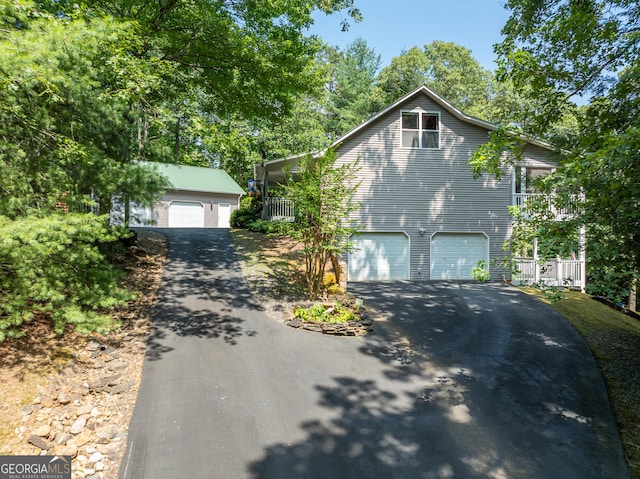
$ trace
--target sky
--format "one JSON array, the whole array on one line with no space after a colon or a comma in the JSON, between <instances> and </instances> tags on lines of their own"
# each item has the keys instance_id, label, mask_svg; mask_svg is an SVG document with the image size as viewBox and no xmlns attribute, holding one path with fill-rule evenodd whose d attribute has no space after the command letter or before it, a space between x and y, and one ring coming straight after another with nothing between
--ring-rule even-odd
<instances>
[{"instance_id":1,"label":"sky","mask_svg":"<svg viewBox=\"0 0 640 479\"><path fill-rule=\"evenodd\" d=\"M441 40L458 44L471 50L473 56L484 68L495 70L496 66L493 45L501 41L501 30L510 14L503 6L505 0L355 0L356 5L364 16L364 20L360 23L351 22L348 32L341 32L340 16L315 15L315 23L308 33L320 35L330 46L338 46L342 50L358 37L362 37L376 53L381 55L382 67L389 65L392 58L399 55L413 46L423 47L435 40Z\"/></svg>"}]
</instances>

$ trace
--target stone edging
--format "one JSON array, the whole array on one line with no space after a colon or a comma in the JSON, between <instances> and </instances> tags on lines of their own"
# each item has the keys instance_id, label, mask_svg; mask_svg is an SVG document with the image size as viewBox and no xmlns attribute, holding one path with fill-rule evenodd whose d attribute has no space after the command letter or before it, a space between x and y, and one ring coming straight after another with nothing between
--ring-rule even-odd
<instances>
[{"instance_id":1,"label":"stone edging","mask_svg":"<svg viewBox=\"0 0 640 479\"><path fill-rule=\"evenodd\" d=\"M295 319L285 322L289 326L298 329L338 336L361 336L373 330L373 321L367 318L363 318L360 320L350 321L343 323L328 323L312 321L306 321Z\"/></svg>"}]
</instances>

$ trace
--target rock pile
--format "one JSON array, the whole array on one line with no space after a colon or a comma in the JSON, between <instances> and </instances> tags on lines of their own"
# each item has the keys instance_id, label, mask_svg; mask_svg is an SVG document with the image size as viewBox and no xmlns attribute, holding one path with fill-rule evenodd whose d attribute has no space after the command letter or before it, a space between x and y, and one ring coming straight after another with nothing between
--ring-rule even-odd
<instances>
[{"instance_id":1,"label":"rock pile","mask_svg":"<svg viewBox=\"0 0 640 479\"><path fill-rule=\"evenodd\" d=\"M21 422L15 432L15 442L2 450L2 454L27 454L64 455L72 456L72 477L98 479L116 477L118 467L126 446L127 429L136 399L144 354L144 338L124 337L121 347L113 347L94 340L89 341L84 350L79 351L58 375L47 378L46 384L38 388L32 402L23 407Z\"/></svg>"}]
</instances>

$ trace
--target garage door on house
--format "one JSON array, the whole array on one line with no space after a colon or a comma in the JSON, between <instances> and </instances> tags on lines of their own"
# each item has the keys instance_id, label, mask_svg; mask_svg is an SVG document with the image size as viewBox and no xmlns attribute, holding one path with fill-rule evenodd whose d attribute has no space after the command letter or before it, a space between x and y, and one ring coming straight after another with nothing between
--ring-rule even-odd
<instances>
[{"instance_id":1,"label":"garage door on house","mask_svg":"<svg viewBox=\"0 0 640 479\"><path fill-rule=\"evenodd\" d=\"M430 270L430 279L434 280L443 279L471 279L471 272L480 260L489 261L489 239L484 233L436 233L432 236L430 254L431 261Z\"/></svg>"},{"instance_id":2,"label":"garage door on house","mask_svg":"<svg viewBox=\"0 0 640 479\"><path fill-rule=\"evenodd\" d=\"M168 226L172 228L189 227L196 227L200 228L204 227L204 208L202 203L198 202L172 201L169 208Z\"/></svg>"},{"instance_id":3,"label":"garage door on house","mask_svg":"<svg viewBox=\"0 0 640 479\"><path fill-rule=\"evenodd\" d=\"M398 280L409 279L409 238L405 233L395 232L371 233L358 233L351 238L355 249L348 254L348 281Z\"/></svg>"}]
</instances>

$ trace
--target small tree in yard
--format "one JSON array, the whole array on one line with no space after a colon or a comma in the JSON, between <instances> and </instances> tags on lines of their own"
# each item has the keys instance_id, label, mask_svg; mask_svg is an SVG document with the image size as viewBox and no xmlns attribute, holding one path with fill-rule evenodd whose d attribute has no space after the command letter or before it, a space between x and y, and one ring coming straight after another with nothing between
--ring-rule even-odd
<instances>
[{"instance_id":1,"label":"small tree in yard","mask_svg":"<svg viewBox=\"0 0 640 479\"><path fill-rule=\"evenodd\" d=\"M323 293L325 269L328 261L333 261L336 277L339 282L339 268L337 268L337 256L349 250L349 235L357 231L349 215L360 206L351 200L360 184L357 180L358 162L336 166L337 153L329 149L324 155L317 157L308 156L300 160L295 180L290 169L285 171L288 181L285 187L286 196L295 202L295 220L291 235L302 243L305 260L305 278L309 299L316 299Z\"/></svg>"}]
</instances>

